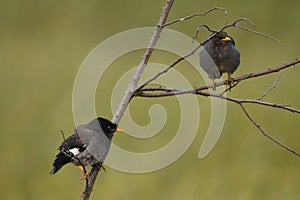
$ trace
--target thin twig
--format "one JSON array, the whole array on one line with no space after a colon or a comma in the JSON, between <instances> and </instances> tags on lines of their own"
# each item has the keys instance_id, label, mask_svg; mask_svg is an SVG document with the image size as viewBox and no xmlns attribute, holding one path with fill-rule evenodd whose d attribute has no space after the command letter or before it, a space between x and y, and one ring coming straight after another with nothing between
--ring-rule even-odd
<instances>
[{"instance_id":1,"label":"thin twig","mask_svg":"<svg viewBox=\"0 0 300 200\"><path fill-rule=\"evenodd\" d=\"M225 95L224 94L229 91L230 92L232 88L236 87L240 82L238 81L234 83L232 83L234 84L224 90L225 91L221 92L221 95Z\"/></svg>"},{"instance_id":2,"label":"thin twig","mask_svg":"<svg viewBox=\"0 0 300 200\"><path fill-rule=\"evenodd\" d=\"M254 33L255 34L268 38L272 40L273 40L278 43L282 46L284 46L284 45L281 41L274 37L267 34L256 31L252 29L240 26L239 23L240 22L244 21L245 22L249 23L253 26L255 26L255 25L251 19L245 18L241 18L239 19L238 19L234 22L231 24L225 26L220 30L224 30L230 27L235 27L242 30Z\"/></svg>"},{"instance_id":3,"label":"thin twig","mask_svg":"<svg viewBox=\"0 0 300 200\"><path fill-rule=\"evenodd\" d=\"M263 98L276 87L281 77L279 76L278 76L270 88L269 88L256 100L261 100Z\"/></svg>"},{"instance_id":4,"label":"thin twig","mask_svg":"<svg viewBox=\"0 0 300 200\"><path fill-rule=\"evenodd\" d=\"M224 26L219 30L215 30L211 29L208 25L204 24L200 24L197 28L195 32L195 36L192 38L195 39L198 37L198 33L199 33L201 27L205 27L208 31L214 33L218 33L225 30L226 29L231 27L235 27L242 30L254 33L255 34L268 38L272 40L273 40L278 43L282 46L284 46L284 44L278 39L274 37L264 33L259 32L249 28L244 27L239 25L240 22L245 22L253 26L255 26L255 25L251 19L245 18L240 18L229 24L228 24Z\"/></svg>"},{"instance_id":5,"label":"thin twig","mask_svg":"<svg viewBox=\"0 0 300 200\"><path fill-rule=\"evenodd\" d=\"M215 97L229 101L237 103L248 104L255 104L262 105L264 106L277 108L289 111L293 113L297 113L300 114L300 110L298 109L293 108L286 105L279 104L268 102L263 101L259 100L246 99L242 99L225 96L218 94L205 92L199 91L198 91L194 93L200 95L204 96L208 96Z\"/></svg>"},{"instance_id":6,"label":"thin twig","mask_svg":"<svg viewBox=\"0 0 300 200\"><path fill-rule=\"evenodd\" d=\"M295 112L300 114L300 110L299 110L282 105L266 102L264 102L256 100L246 100L238 99L230 97L222 96L217 94L200 92L196 92L196 94L205 96L209 96L219 98L230 101L236 103L240 105L243 111L251 122L261 131L263 135L267 137L280 146L292 153L298 156L300 156L300 154L291 148L283 144L279 141L264 131L258 123L254 121L254 120L246 110L244 106L243 107L243 103L254 103L263 105L268 106L279 108L283 109L288 110L294 113Z\"/></svg>"},{"instance_id":7,"label":"thin twig","mask_svg":"<svg viewBox=\"0 0 300 200\"><path fill-rule=\"evenodd\" d=\"M180 22L187 20L188 20L194 17L207 15L209 13L216 10L222 10L224 11L224 15L227 15L227 9L225 8L219 7L215 7L213 8L212 8L208 10L207 10L204 12L199 13L195 13L191 15L181 18L165 23L161 25L161 27L165 27L171 25L175 23Z\"/></svg>"},{"instance_id":8,"label":"thin twig","mask_svg":"<svg viewBox=\"0 0 300 200\"><path fill-rule=\"evenodd\" d=\"M226 29L231 27L235 27L242 30L254 33L255 34L268 38L272 40L273 40L278 43L282 46L284 46L284 45L281 41L274 37L264 33L259 32L249 28L244 27L239 25L240 22L245 22L253 26L255 26L255 25L251 19L245 18L239 18L232 23L224 26L219 30L215 30L211 29L208 25L204 24L200 24L197 28L195 32L195 36L192 38L195 39L198 37L198 33L199 33L201 27L204 27L209 31L213 33L218 33L225 30Z\"/></svg>"},{"instance_id":9,"label":"thin twig","mask_svg":"<svg viewBox=\"0 0 300 200\"><path fill-rule=\"evenodd\" d=\"M243 30L254 33L256 34L270 39L273 40L278 43L283 47L284 45L281 41L274 37L260 32L256 31L255 30L240 26L235 26L238 28L242 30Z\"/></svg>"},{"instance_id":10,"label":"thin twig","mask_svg":"<svg viewBox=\"0 0 300 200\"><path fill-rule=\"evenodd\" d=\"M219 31L213 30L206 24L201 24L199 25L198 25L196 30L195 33L195 34L192 41L194 42L198 37L200 31L202 27L206 28L207 30L208 31L212 33L216 33Z\"/></svg>"},{"instance_id":11,"label":"thin twig","mask_svg":"<svg viewBox=\"0 0 300 200\"><path fill-rule=\"evenodd\" d=\"M63 130L60 130L61 134L63 138L63 141L65 141L65 137L64 132Z\"/></svg>"},{"instance_id":12,"label":"thin twig","mask_svg":"<svg viewBox=\"0 0 300 200\"><path fill-rule=\"evenodd\" d=\"M279 141L273 137L263 130L259 124L252 118L245 108L242 103L239 103L239 104L241 107L243 111L247 117L259 130L262 134L278 145L290 152L300 157L300 154L291 148L283 144Z\"/></svg>"},{"instance_id":13,"label":"thin twig","mask_svg":"<svg viewBox=\"0 0 300 200\"><path fill-rule=\"evenodd\" d=\"M136 89L136 91L138 91L144 87L151 82L155 80L160 76L166 73L172 68L180 62L192 55L202 46L200 45L199 45L195 48L189 53L184 56L179 58L176 60L170 65L161 71L159 72L154 76L148 80L143 83L143 84Z\"/></svg>"},{"instance_id":14,"label":"thin twig","mask_svg":"<svg viewBox=\"0 0 300 200\"><path fill-rule=\"evenodd\" d=\"M213 33L212 36L208 37L211 38L213 37L220 32L221 32L230 27L237 27L240 21L241 22L246 22L254 26L255 26L251 19L245 18L239 18L237 19L233 22L229 24L225 24L222 28L218 30L214 30L210 28L207 24L202 24L198 25L194 35L193 40L195 40L198 36L199 32L202 27L206 28L208 31Z\"/></svg>"}]
</instances>

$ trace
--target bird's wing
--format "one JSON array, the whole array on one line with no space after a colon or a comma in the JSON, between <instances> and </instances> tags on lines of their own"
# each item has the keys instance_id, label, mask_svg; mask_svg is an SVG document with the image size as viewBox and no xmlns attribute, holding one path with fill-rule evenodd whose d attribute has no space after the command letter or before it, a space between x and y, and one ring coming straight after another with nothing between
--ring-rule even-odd
<instances>
[{"instance_id":1,"label":"bird's wing","mask_svg":"<svg viewBox=\"0 0 300 200\"><path fill-rule=\"evenodd\" d=\"M75 129L74 134L73 134L66 139L59 147L59 150L65 149L70 150L76 148L81 148L85 145L79 136L77 129L76 131Z\"/></svg>"},{"instance_id":2,"label":"bird's wing","mask_svg":"<svg viewBox=\"0 0 300 200\"><path fill-rule=\"evenodd\" d=\"M216 56L213 53L211 48L201 48L199 53L200 61L200 65L208 75L208 76L213 79L222 77L221 76L221 75L218 68L217 63L215 63L213 59L214 59L213 56Z\"/></svg>"},{"instance_id":3,"label":"bird's wing","mask_svg":"<svg viewBox=\"0 0 300 200\"><path fill-rule=\"evenodd\" d=\"M50 174L54 174L66 164L70 162L72 162L74 156L77 156L79 153L84 151L86 147L82 142L76 131L75 132L74 134L73 134L64 141L63 142L58 148L60 152L57 154L55 159L53 163L53 168L50 173Z\"/></svg>"}]
</instances>

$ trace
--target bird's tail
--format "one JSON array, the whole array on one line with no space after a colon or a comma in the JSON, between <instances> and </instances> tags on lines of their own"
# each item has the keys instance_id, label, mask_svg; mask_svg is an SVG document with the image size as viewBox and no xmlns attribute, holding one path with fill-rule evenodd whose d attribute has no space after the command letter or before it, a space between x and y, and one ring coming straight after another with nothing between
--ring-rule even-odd
<instances>
[{"instance_id":1,"label":"bird's tail","mask_svg":"<svg viewBox=\"0 0 300 200\"><path fill-rule=\"evenodd\" d=\"M61 151L56 155L56 157L53 163L53 168L50 172L50 174L54 174L66 164L71 162L71 158L67 156Z\"/></svg>"}]
</instances>

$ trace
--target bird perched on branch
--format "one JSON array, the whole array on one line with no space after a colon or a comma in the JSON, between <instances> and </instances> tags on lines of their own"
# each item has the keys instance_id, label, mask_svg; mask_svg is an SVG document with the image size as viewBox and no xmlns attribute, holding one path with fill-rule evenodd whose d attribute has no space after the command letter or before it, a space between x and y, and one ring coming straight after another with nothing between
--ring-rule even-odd
<instances>
[{"instance_id":1,"label":"bird perched on branch","mask_svg":"<svg viewBox=\"0 0 300 200\"><path fill-rule=\"evenodd\" d=\"M115 132L122 132L122 130L116 127L117 125L106 119L99 117L88 123L77 126L73 134L65 140L62 143L58 148L59 152L56 157L53 163L53 168L50 172L50 174L55 174L59 170L66 164L71 162L82 170L84 179L88 177L88 173L85 169L85 166L91 166L96 165L100 170L101 168L106 169L102 165L108 153L111 144L111 140Z\"/></svg>"},{"instance_id":2,"label":"bird perched on branch","mask_svg":"<svg viewBox=\"0 0 300 200\"><path fill-rule=\"evenodd\" d=\"M235 46L234 39L225 32L223 31L216 35L203 45L203 47L200 51L199 55L200 59L200 65L208 75L213 82L213 90L216 86L215 79L220 79L223 73L227 73L228 75L227 81L227 85L231 86L233 82L231 76L231 75L238 67L240 63L240 54L238 50Z\"/></svg>"}]
</instances>

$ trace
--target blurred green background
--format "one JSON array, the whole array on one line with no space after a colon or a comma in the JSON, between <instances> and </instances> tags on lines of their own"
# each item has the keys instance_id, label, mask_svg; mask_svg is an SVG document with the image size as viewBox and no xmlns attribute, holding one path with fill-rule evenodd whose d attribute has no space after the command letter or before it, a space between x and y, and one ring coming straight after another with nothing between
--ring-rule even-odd
<instances>
[{"instance_id":1,"label":"blurred green background","mask_svg":"<svg viewBox=\"0 0 300 200\"><path fill-rule=\"evenodd\" d=\"M100 42L113 35L129 29L156 25L164 1L133 0L129 1L78 1L49 1L12 0L0 2L0 63L1 69L0 88L2 93L0 106L1 120L0 158L1 162L0 190L1 198L13 200L26 199L79 199L84 184L80 181L81 171L71 165L65 166L55 177L48 174L58 146L62 140L58 130L63 129L68 136L74 129L72 114L72 90L75 77L80 65L89 52ZM91 199L300 199L300 159L266 139L246 118L236 105L228 104L227 117L221 138L212 152L204 159L200 160L197 155L210 119L209 98L198 97L201 111L201 120L197 136L191 146L181 158L171 165L161 170L145 174L132 174L120 172L109 168L98 177ZM241 2L216 0L206 1L182 1L176 0L168 20L178 18L216 6L226 7L229 15L225 17L218 11L212 14L168 27L192 36L198 23L206 23L217 29L226 22L241 17L251 18L256 24L256 30L272 35L281 40L286 46L281 47L273 41L251 33L235 29L228 30L234 38L242 56L242 64L234 76L257 71L282 64L299 57L299 1L245 1ZM114 137L114 142L123 148L136 151L153 150L162 146L172 139L180 118L178 104L175 98L153 99L144 99L140 98L133 101L130 107L133 117L139 125L149 124L148 107L154 103L162 103L171 114L164 129L159 134L148 141L133 139L125 134ZM299 116L284 111L256 106L248 106L250 112L263 127L268 132L290 147L300 151ZM130 68L137 65L143 52L138 51L124 57L122 63L116 61L100 82L97 94L97 113L108 118L112 117L109 95L114 79ZM300 65L281 72L281 79L276 89L269 94L265 100L285 104L300 108L300 96L298 88ZM242 83L228 95L246 98L257 98L271 85L279 74L275 74ZM175 68L185 74L195 86L204 82L194 75L194 70L183 63ZM150 61L168 64L177 57L158 51ZM204 30L199 38L204 38L208 35Z\"/></svg>"}]
</instances>

